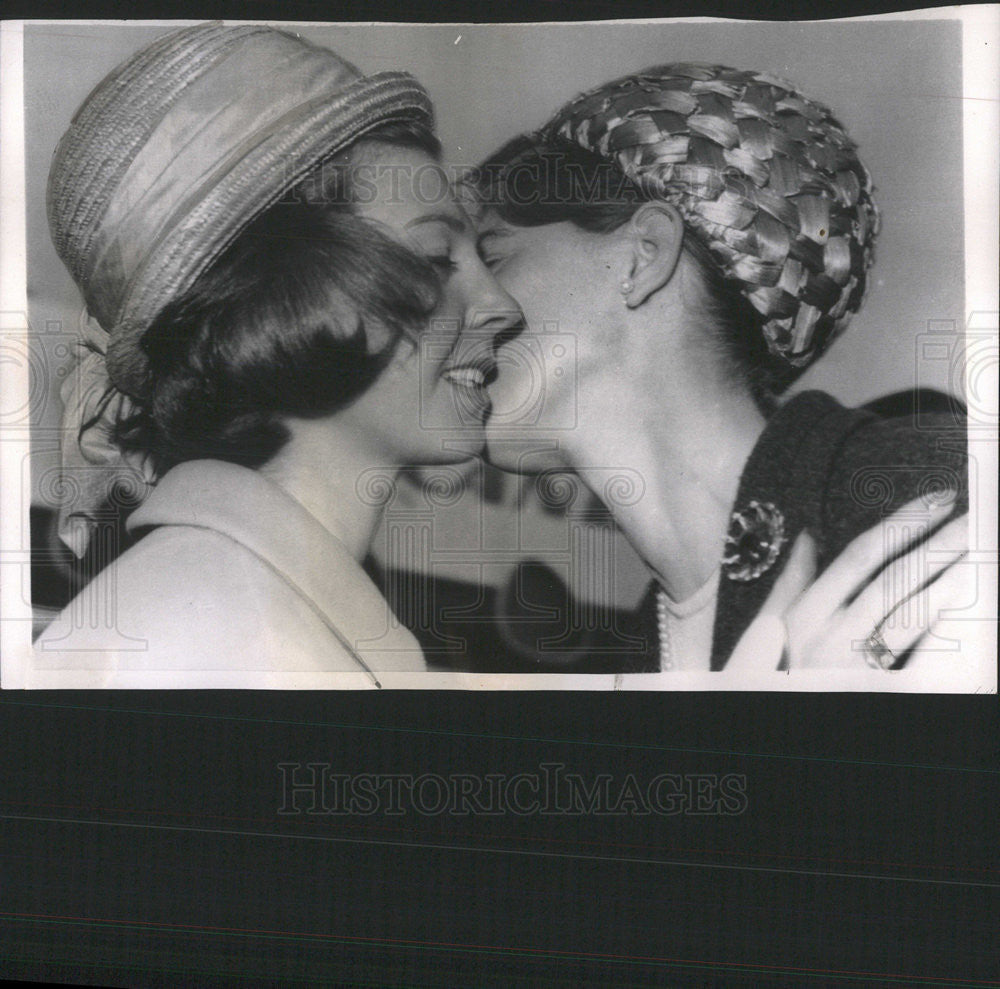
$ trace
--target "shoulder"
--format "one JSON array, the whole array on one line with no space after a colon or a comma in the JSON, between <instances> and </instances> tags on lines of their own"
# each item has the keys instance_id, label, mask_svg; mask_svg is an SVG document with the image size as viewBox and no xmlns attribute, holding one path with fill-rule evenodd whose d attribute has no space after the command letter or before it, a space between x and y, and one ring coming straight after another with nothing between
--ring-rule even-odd
<instances>
[{"instance_id":1,"label":"shoulder","mask_svg":"<svg viewBox=\"0 0 1000 989\"><path fill-rule=\"evenodd\" d=\"M846 411L842 429L833 437L822 501L822 524L827 536L825 550L834 554L855 536L919 496L930 497L949 488L957 492L958 511L968 508L968 454L964 411L959 402L935 392L908 392L886 397L865 407Z\"/></svg>"},{"instance_id":2,"label":"shoulder","mask_svg":"<svg viewBox=\"0 0 1000 989\"><path fill-rule=\"evenodd\" d=\"M957 489L959 509L967 507L968 476L964 412L957 403L939 393L916 392L887 397L869 407L847 408L822 391L805 391L794 396L772 414L744 469L735 506L740 509L756 501L779 507L788 545L806 529L817 542L821 569L836 557L851 541L912 499L951 487ZM720 668L751 619L757 614L781 571L782 563L752 582L722 581L717 612L712 668Z\"/></svg>"},{"instance_id":3,"label":"shoulder","mask_svg":"<svg viewBox=\"0 0 1000 989\"><path fill-rule=\"evenodd\" d=\"M949 487L967 493L967 438L964 412L957 403L947 408L947 396L940 396L940 402L933 399L938 393L909 392L891 396L856 410L854 422L841 438L834 455L831 491L843 493L865 505L871 502L889 510L918 495Z\"/></svg>"},{"instance_id":4,"label":"shoulder","mask_svg":"<svg viewBox=\"0 0 1000 989\"><path fill-rule=\"evenodd\" d=\"M38 639L36 653L70 657L75 664L120 670L218 671L357 669L350 660L306 602L252 552L216 531L188 526L166 526L152 531L95 577Z\"/></svg>"}]
</instances>

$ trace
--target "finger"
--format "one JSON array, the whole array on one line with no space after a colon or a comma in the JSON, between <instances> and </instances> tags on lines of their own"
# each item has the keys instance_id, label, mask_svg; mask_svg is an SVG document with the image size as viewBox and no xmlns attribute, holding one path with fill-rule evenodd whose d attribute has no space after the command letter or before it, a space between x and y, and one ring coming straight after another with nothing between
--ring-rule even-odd
<instances>
[{"instance_id":1,"label":"finger","mask_svg":"<svg viewBox=\"0 0 1000 989\"><path fill-rule=\"evenodd\" d=\"M817 566L816 543L808 532L803 531L794 543L786 565L774 585L759 614L783 615L806 590L815 577Z\"/></svg>"},{"instance_id":2,"label":"finger","mask_svg":"<svg viewBox=\"0 0 1000 989\"><path fill-rule=\"evenodd\" d=\"M844 603L856 594L886 562L887 556L893 555L904 547L898 544L893 545L892 534L903 532L910 536L905 545L919 538L946 517L953 510L954 500L928 506L924 497L919 497L904 505L894 513L854 539L827 568L808 591L808 597Z\"/></svg>"},{"instance_id":3,"label":"finger","mask_svg":"<svg viewBox=\"0 0 1000 989\"><path fill-rule=\"evenodd\" d=\"M874 617L880 609L876 606L866 611L856 602L847 612L839 634L844 641L851 642L855 653L865 649L867 640L876 630L882 643L893 657L901 657L927 636L950 611L958 610L970 600L970 568L960 565L961 554L943 569L937 568L940 575L882 618Z\"/></svg>"},{"instance_id":4,"label":"finger","mask_svg":"<svg viewBox=\"0 0 1000 989\"><path fill-rule=\"evenodd\" d=\"M955 614L965 608L974 598L974 568L957 562L944 571L939 578L919 593L919 606L908 627L906 621L892 622L883 632L883 639L894 654L899 655L916 644L918 648L931 652L951 649L950 644L935 634L946 622L952 631L959 625L953 619ZM914 631L921 631L921 635L913 635Z\"/></svg>"},{"instance_id":5,"label":"finger","mask_svg":"<svg viewBox=\"0 0 1000 989\"><path fill-rule=\"evenodd\" d=\"M969 623L961 620L945 620L941 619L917 643L906 656L901 668L908 674L918 674L930 677L937 675L945 676L962 670L972 659L971 655L965 655L963 638L969 635ZM970 643L971 649L975 651L975 645Z\"/></svg>"},{"instance_id":6,"label":"finger","mask_svg":"<svg viewBox=\"0 0 1000 989\"><path fill-rule=\"evenodd\" d=\"M850 629L872 629L906 606L911 597L937 577L968 551L968 516L963 515L944 526L926 540L897 558L877 575L846 610L844 625Z\"/></svg>"},{"instance_id":7,"label":"finger","mask_svg":"<svg viewBox=\"0 0 1000 989\"><path fill-rule=\"evenodd\" d=\"M779 668L786 642L784 623L778 614L768 614L760 613L743 634L725 666L725 671L730 674L734 671L743 673L762 670L774 671Z\"/></svg>"},{"instance_id":8,"label":"finger","mask_svg":"<svg viewBox=\"0 0 1000 989\"><path fill-rule=\"evenodd\" d=\"M781 616L803 592L815 575L816 565L815 543L809 533L803 532L796 540L785 566L767 599L754 620L744 632L725 666L726 672L741 671L778 670L787 645L786 626Z\"/></svg>"}]
</instances>

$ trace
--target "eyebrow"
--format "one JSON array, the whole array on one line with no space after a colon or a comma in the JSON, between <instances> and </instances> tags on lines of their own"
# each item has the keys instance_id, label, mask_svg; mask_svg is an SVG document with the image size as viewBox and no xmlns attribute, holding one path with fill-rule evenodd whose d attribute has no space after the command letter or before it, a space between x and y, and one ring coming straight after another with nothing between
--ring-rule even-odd
<instances>
[{"instance_id":1,"label":"eyebrow","mask_svg":"<svg viewBox=\"0 0 1000 989\"><path fill-rule=\"evenodd\" d=\"M509 227L498 225L493 225L480 230L477 235L477 244L482 245L485 241L497 238L502 238L511 236L512 232Z\"/></svg>"},{"instance_id":2,"label":"eyebrow","mask_svg":"<svg viewBox=\"0 0 1000 989\"><path fill-rule=\"evenodd\" d=\"M408 229L418 225L435 222L440 222L459 233L467 230L465 222L454 215L449 213L440 212L438 213L426 214L408 221L404 224L404 228Z\"/></svg>"},{"instance_id":3,"label":"eyebrow","mask_svg":"<svg viewBox=\"0 0 1000 989\"><path fill-rule=\"evenodd\" d=\"M509 221L500 216L495 210L487 207L484 211L482 215L478 217L475 226L481 235L487 235L496 234L503 235L511 233L513 228Z\"/></svg>"}]
</instances>

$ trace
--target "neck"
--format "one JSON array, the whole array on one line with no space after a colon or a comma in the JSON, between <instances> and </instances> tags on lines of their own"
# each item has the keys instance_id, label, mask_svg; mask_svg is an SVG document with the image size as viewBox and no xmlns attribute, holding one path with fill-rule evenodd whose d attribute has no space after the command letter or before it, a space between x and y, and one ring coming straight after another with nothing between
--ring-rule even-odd
<instances>
[{"instance_id":1,"label":"neck","mask_svg":"<svg viewBox=\"0 0 1000 989\"><path fill-rule=\"evenodd\" d=\"M279 453L260 469L262 473L280 486L300 503L332 534L343 543L354 558L360 562L367 555L382 514L382 506L362 499L358 493L364 482L363 475L375 468L394 481L401 465L387 462L359 444L346 440L321 421L293 423L292 437Z\"/></svg>"},{"instance_id":2,"label":"neck","mask_svg":"<svg viewBox=\"0 0 1000 989\"><path fill-rule=\"evenodd\" d=\"M586 481L610 465L627 467L641 479L644 490L641 498L633 504L616 504L612 498L607 505L622 530L671 597L679 602L697 591L717 572L742 471L766 423L750 395L721 387L712 391L706 384L702 401L669 402L669 391L641 389L646 397L622 395L614 406L622 411L617 421L609 420L601 430L598 443L590 434L586 450L568 450L571 465ZM649 394L655 394L663 406L649 407ZM627 456L621 456L623 436L629 437ZM648 411L636 417L635 411L645 406Z\"/></svg>"}]
</instances>

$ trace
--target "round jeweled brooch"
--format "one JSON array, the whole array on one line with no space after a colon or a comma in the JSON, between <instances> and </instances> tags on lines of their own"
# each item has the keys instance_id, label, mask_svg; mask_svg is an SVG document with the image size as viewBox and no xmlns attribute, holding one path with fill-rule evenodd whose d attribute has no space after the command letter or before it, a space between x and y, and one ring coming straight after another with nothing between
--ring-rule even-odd
<instances>
[{"instance_id":1,"label":"round jeweled brooch","mask_svg":"<svg viewBox=\"0 0 1000 989\"><path fill-rule=\"evenodd\" d=\"M729 579L744 582L755 580L771 568L777 559L786 540L784 518L781 512L771 503L761 503L754 500L750 502L748 508L733 512L725 543L722 564L723 571Z\"/></svg>"}]
</instances>

